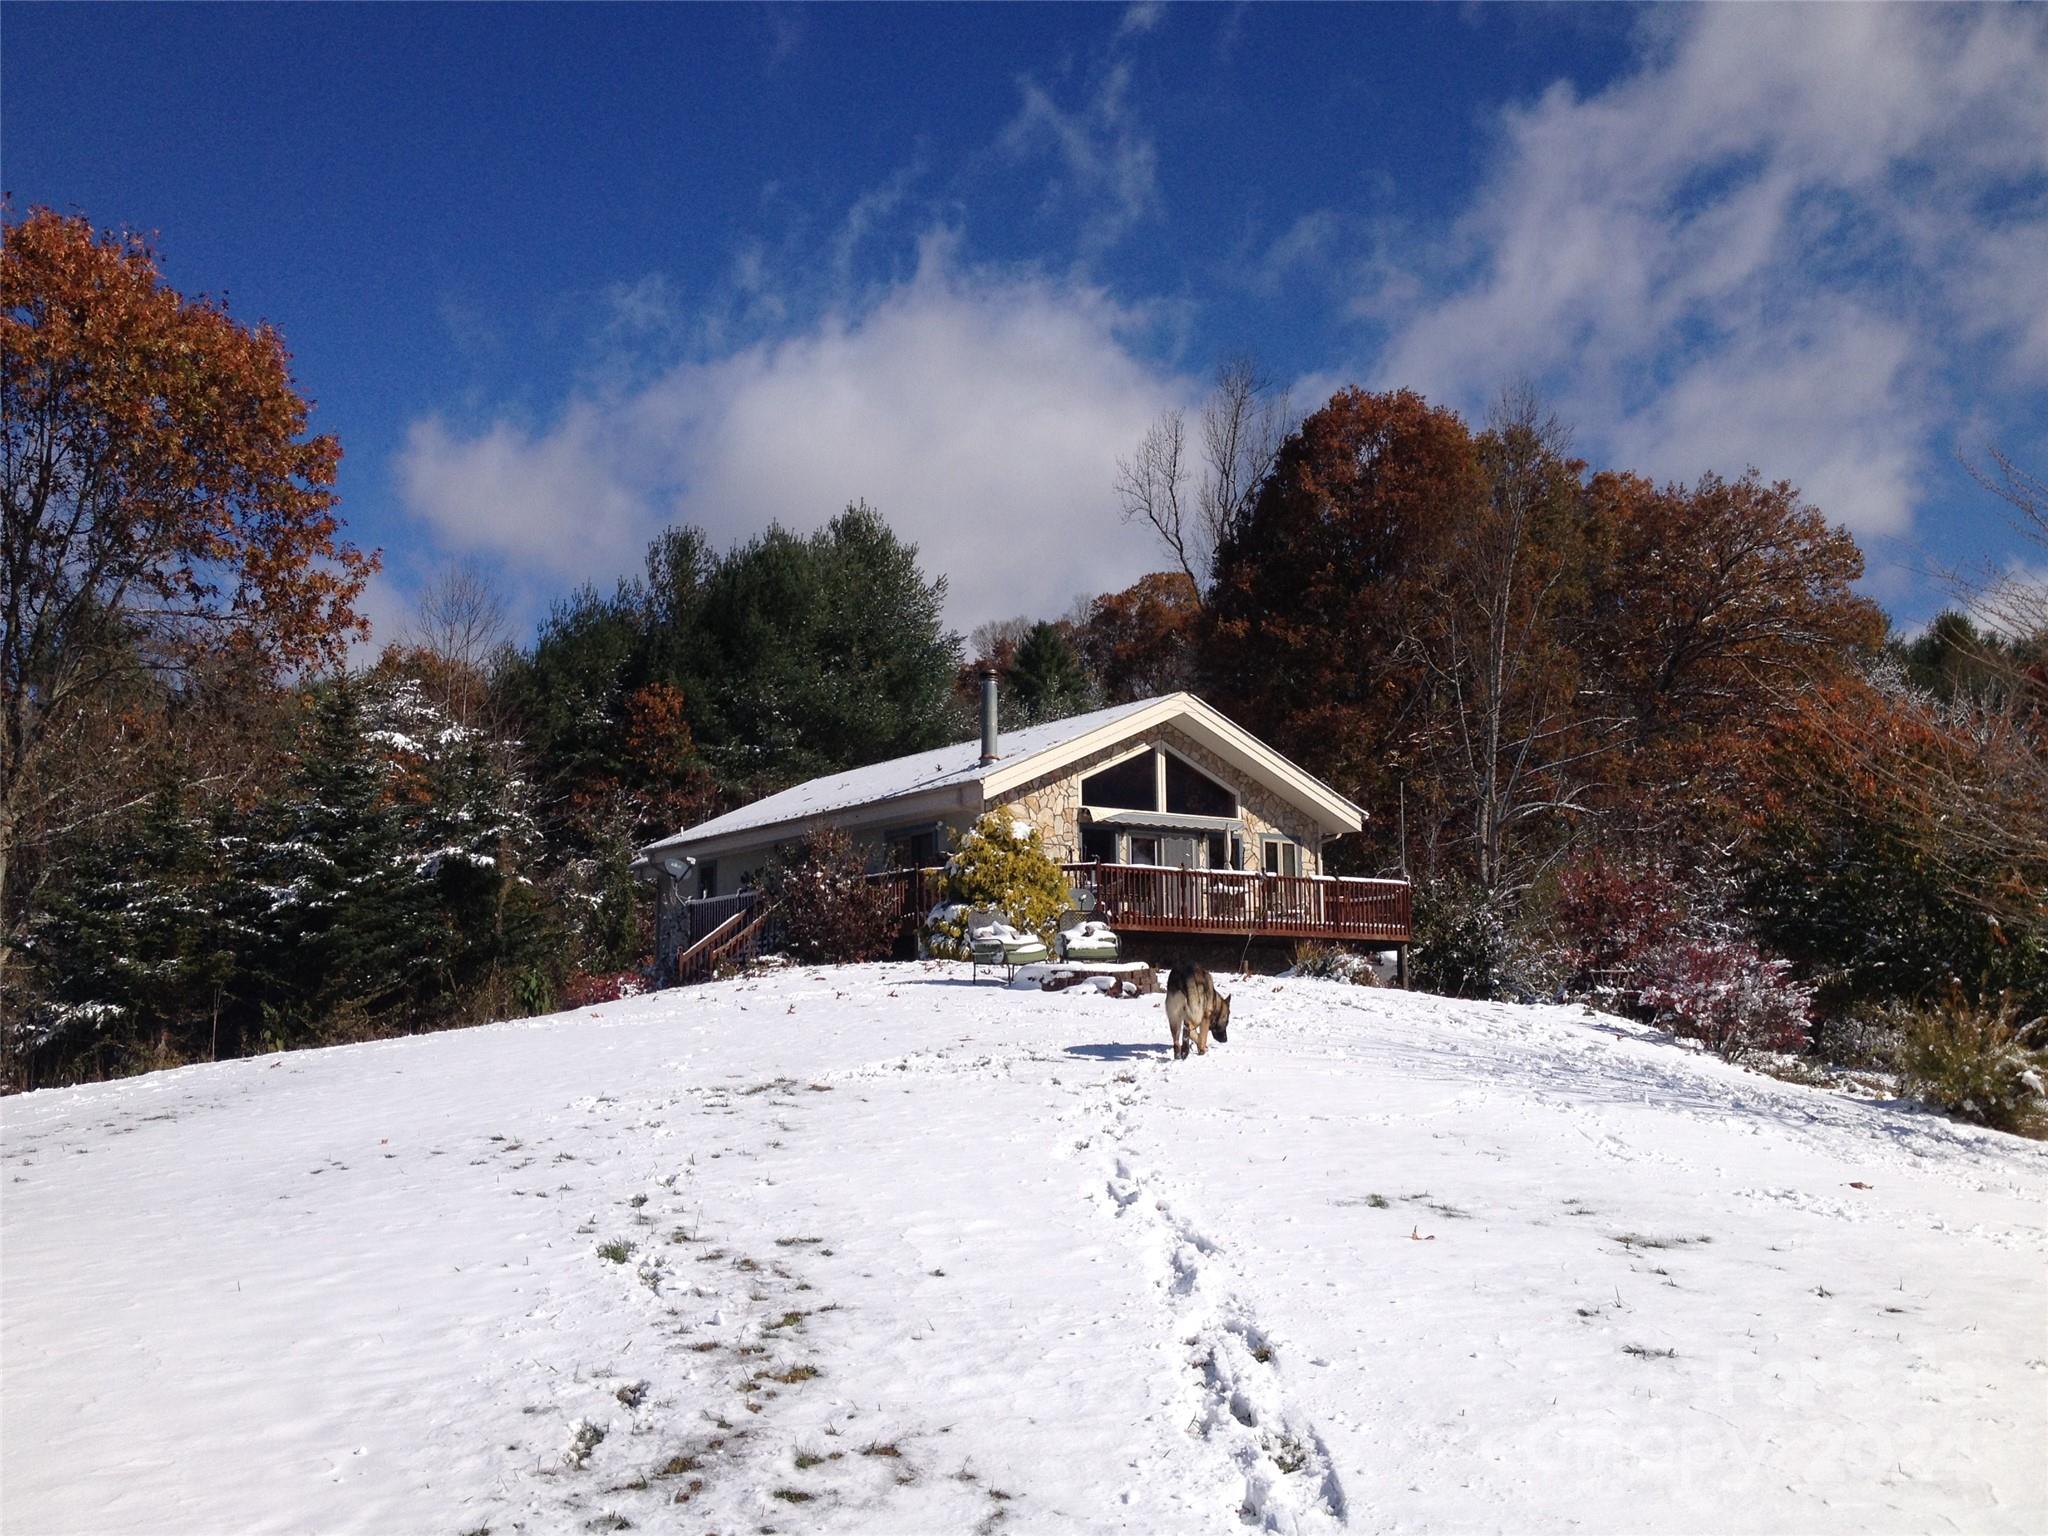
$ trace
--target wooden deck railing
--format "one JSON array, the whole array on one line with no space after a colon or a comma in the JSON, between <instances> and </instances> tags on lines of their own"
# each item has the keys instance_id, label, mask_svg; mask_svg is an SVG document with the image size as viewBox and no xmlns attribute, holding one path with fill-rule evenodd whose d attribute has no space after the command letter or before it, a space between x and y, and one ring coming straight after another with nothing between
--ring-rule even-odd
<instances>
[{"instance_id":1,"label":"wooden deck railing","mask_svg":"<svg viewBox=\"0 0 2048 1536\"><path fill-rule=\"evenodd\" d=\"M1407 945L1412 929L1411 887L1407 881L1270 875L1263 873L1073 862L1062 869L1088 914L1120 932L1323 940L1363 944ZM771 910L760 906L760 893L744 892L733 896L687 903L687 946L676 960L675 985L708 979L727 961L775 942ZM914 929L943 897L943 868L885 870L868 878L886 889L897 921Z\"/></svg>"},{"instance_id":2,"label":"wooden deck railing","mask_svg":"<svg viewBox=\"0 0 2048 1536\"><path fill-rule=\"evenodd\" d=\"M764 906L759 909L735 931L711 944L705 963L709 974L715 977L730 961L752 959L771 938L780 938L765 931L776 914L775 907ZM737 914L742 919L747 919L747 913Z\"/></svg>"},{"instance_id":3,"label":"wooden deck railing","mask_svg":"<svg viewBox=\"0 0 2048 1536\"><path fill-rule=\"evenodd\" d=\"M1326 939L1359 942L1408 943L1412 924L1411 887L1407 881L1270 875L1260 873L1075 862L1062 867L1076 894L1093 903L1091 915L1120 931ZM943 896L943 869L889 870L869 877L889 889L898 921L918 922Z\"/></svg>"},{"instance_id":4,"label":"wooden deck railing","mask_svg":"<svg viewBox=\"0 0 2048 1536\"><path fill-rule=\"evenodd\" d=\"M1325 939L1406 944L1412 927L1411 888L1406 881L1279 875L1231 871L1097 864L1065 866L1077 891L1092 890L1097 917L1119 931Z\"/></svg>"},{"instance_id":5,"label":"wooden deck railing","mask_svg":"<svg viewBox=\"0 0 2048 1536\"><path fill-rule=\"evenodd\" d=\"M890 908L899 923L922 923L927 913L943 899L944 869L937 867L895 868L867 876L870 882L881 885L889 892Z\"/></svg>"}]
</instances>

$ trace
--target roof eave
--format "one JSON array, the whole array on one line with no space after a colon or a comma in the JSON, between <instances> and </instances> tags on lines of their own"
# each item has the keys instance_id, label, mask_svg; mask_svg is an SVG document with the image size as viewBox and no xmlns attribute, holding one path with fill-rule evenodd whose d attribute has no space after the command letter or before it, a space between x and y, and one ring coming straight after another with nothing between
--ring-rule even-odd
<instances>
[{"instance_id":1,"label":"roof eave","mask_svg":"<svg viewBox=\"0 0 2048 1536\"><path fill-rule=\"evenodd\" d=\"M935 818L947 812L960 809L979 810L984 798L978 783L970 780L837 807L823 807L793 816L738 828L705 832L688 829L639 849L639 860L653 860L665 853L685 853L692 857L711 857L786 842L823 825L862 826L888 824L929 815Z\"/></svg>"},{"instance_id":2,"label":"roof eave","mask_svg":"<svg viewBox=\"0 0 2048 1536\"><path fill-rule=\"evenodd\" d=\"M1012 762L998 761L981 780L985 795L991 799L1090 753L1179 718L1192 717L1215 736L1229 743L1270 779L1279 781L1326 825L1342 825L1346 831L1362 830L1368 813L1322 781L1309 774L1193 694L1182 692L1159 697L1147 708L1107 724L1083 736Z\"/></svg>"}]
</instances>

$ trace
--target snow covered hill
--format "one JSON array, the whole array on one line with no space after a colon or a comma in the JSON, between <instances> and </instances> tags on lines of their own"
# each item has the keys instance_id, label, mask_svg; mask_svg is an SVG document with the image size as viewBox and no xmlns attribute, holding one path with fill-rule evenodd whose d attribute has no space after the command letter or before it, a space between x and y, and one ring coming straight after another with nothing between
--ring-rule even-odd
<instances>
[{"instance_id":1,"label":"snow covered hill","mask_svg":"<svg viewBox=\"0 0 2048 1536\"><path fill-rule=\"evenodd\" d=\"M1739 1072L1584 1010L1479 1006L1308 981L1238 981L1231 1043L1175 1065L1158 1002L1007 990L940 967L788 972L463 1033L223 1064L5 1102L0 1119L0 1526L30 1536L75 1532L1024 1531L2043 1531L2048 1521L2048 1149Z\"/></svg>"}]
</instances>

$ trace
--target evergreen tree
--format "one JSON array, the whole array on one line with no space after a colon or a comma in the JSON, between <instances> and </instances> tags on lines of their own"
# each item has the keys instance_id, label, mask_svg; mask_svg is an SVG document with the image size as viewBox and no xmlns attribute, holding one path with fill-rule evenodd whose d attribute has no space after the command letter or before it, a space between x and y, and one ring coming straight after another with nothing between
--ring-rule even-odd
<instances>
[{"instance_id":1,"label":"evergreen tree","mask_svg":"<svg viewBox=\"0 0 2048 1536\"><path fill-rule=\"evenodd\" d=\"M719 556L696 529L669 529L649 547L646 575L607 598L587 589L552 614L533 652L506 667L498 699L533 752L547 800L543 819L577 857L591 857L602 844L673 830L675 822L809 778L951 740L957 724L950 694L960 641L943 626L944 581L923 578L914 547L899 540L875 510L856 503L814 535L802 536L777 527ZM658 735L667 747L647 750Z\"/></svg>"},{"instance_id":2,"label":"evergreen tree","mask_svg":"<svg viewBox=\"0 0 2048 1536\"><path fill-rule=\"evenodd\" d=\"M239 842L239 908L253 947L245 1023L269 1044L284 1045L334 1024L336 1014L375 1015L432 990L436 941L429 887L419 875L381 753L372 741L367 686L353 678L330 685L317 697L307 739L285 792L259 809L252 836Z\"/></svg>"},{"instance_id":3,"label":"evergreen tree","mask_svg":"<svg viewBox=\"0 0 2048 1536\"><path fill-rule=\"evenodd\" d=\"M2003 694L2012 674L2005 648L1996 635L1983 634L1966 614L1950 610L1938 614L1919 638L1895 647L1913 683L1941 701L1951 700L1960 694L1986 697Z\"/></svg>"},{"instance_id":4,"label":"evergreen tree","mask_svg":"<svg viewBox=\"0 0 2048 1536\"><path fill-rule=\"evenodd\" d=\"M917 568L915 547L899 541L875 511L856 503L817 534L804 539L777 527L728 554L711 577L699 612L705 655L703 714L691 724L726 793L744 797L814 776L941 744L949 737L949 690L958 661L959 639L943 627L944 580L926 582Z\"/></svg>"},{"instance_id":5,"label":"evergreen tree","mask_svg":"<svg viewBox=\"0 0 2048 1536\"><path fill-rule=\"evenodd\" d=\"M930 914L928 937L934 953L965 959L969 949L969 918L975 911L994 910L1014 927L1037 935L1050 950L1056 947L1059 920L1071 907L1074 899L1063 870L1045 850L1038 830L1018 821L1006 810L989 811L960 839L946 866L945 904Z\"/></svg>"},{"instance_id":6,"label":"evergreen tree","mask_svg":"<svg viewBox=\"0 0 2048 1536\"><path fill-rule=\"evenodd\" d=\"M431 967L414 998L429 1013L446 1009L475 992L502 998L501 978L540 965L548 929L540 899L523 872L536 862L540 834L510 763L510 744L493 741L480 730L458 724L446 709L430 701L416 678L400 676L382 679L369 690L365 702L369 745L381 754L413 878L424 884L434 921L426 945Z\"/></svg>"},{"instance_id":7,"label":"evergreen tree","mask_svg":"<svg viewBox=\"0 0 2048 1536\"><path fill-rule=\"evenodd\" d=\"M1017 648L1008 673L1021 725L1065 718L1097 707L1099 700L1078 653L1062 625L1042 620L1031 627Z\"/></svg>"},{"instance_id":8,"label":"evergreen tree","mask_svg":"<svg viewBox=\"0 0 2048 1536\"><path fill-rule=\"evenodd\" d=\"M28 951L48 989L33 1040L57 1076L66 1076L68 1060L90 1053L103 1072L139 1060L212 1054L211 1024L234 967L233 940L219 919L219 867L204 819L193 811L182 783L167 777L137 817L107 829L85 847L60 887L50 893L31 930Z\"/></svg>"}]
</instances>

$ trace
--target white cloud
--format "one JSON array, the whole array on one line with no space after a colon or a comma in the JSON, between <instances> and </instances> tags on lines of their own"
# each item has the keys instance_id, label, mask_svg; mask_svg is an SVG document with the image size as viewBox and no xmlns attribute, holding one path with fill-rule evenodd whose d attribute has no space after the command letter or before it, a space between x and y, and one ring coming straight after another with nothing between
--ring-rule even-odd
<instances>
[{"instance_id":1,"label":"white cloud","mask_svg":"<svg viewBox=\"0 0 2048 1536\"><path fill-rule=\"evenodd\" d=\"M388 568L373 575L354 604L355 611L370 623L370 635L350 641L348 658L351 665L366 666L374 662L385 646L403 639L414 618L415 602L402 589Z\"/></svg>"},{"instance_id":2,"label":"white cloud","mask_svg":"<svg viewBox=\"0 0 2048 1536\"><path fill-rule=\"evenodd\" d=\"M1045 212L1079 210L1083 251L1093 255L1108 250L1161 211L1156 149L1150 136L1140 129L1126 101L1131 78L1127 63L1109 66L1088 102L1072 111L1063 108L1044 87L1028 77L1020 81L1022 105L999 139L1000 148L1020 159L1049 147L1063 172L1047 186Z\"/></svg>"},{"instance_id":3,"label":"white cloud","mask_svg":"<svg viewBox=\"0 0 2048 1536\"><path fill-rule=\"evenodd\" d=\"M439 547L452 553L501 555L513 568L554 571L569 583L624 571L636 560L647 538L647 502L634 483L633 444L621 441L613 411L580 399L552 426L536 433L502 420L474 437L457 435L435 416L413 422L399 460L400 492L408 508L430 528Z\"/></svg>"},{"instance_id":4,"label":"white cloud","mask_svg":"<svg viewBox=\"0 0 2048 1536\"><path fill-rule=\"evenodd\" d=\"M853 201L833 238L832 263L841 299L853 291L856 261L862 244L877 233L902 204L912 185L922 173L921 163L902 166L879 186L870 189Z\"/></svg>"},{"instance_id":5,"label":"white cloud","mask_svg":"<svg viewBox=\"0 0 2048 1536\"><path fill-rule=\"evenodd\" d=\"M1983 629L2009 639L2022 639L2037 635L2048 622L2048 563L2014 559L1970 582L1954 583L1961 586L1965 611Z\"/></svg>"},{"instance_id":6,"label":"white cloud","mask_svg":"<svg viewBox=\"0 0 2048 1536\"><path fill-rule=\"evenodd\" d=\"M1864 535L1901 534L1909 527L1920 478L1918 449L1927 415L1901 380L1911 372L1912 341L1901 327L1843 308L1802 329L1749 337L1680 368L1662 389L1608 424L1604 439L1620 464L1661 479L1692 479L1708 468L1732 476L1753 465L1772 478L1790 478L1834 519Z\"/></svg>"},{"instance_id":7,"label":"white cloud","mask_svg":"<svg viewBox=\"0 0 2048 1536\"><path fill-rule=\"evenodd\" d=\"M925 571L950 578L949 619L960 628L1001 613L1062 611L1076 594L1116 588L1160 563L1143 536L1119 523L1110 487L1114 465L1161 410L1185 400L1198 386L1140 362L1127 343L1140 318L1089 287L1037 277L958 271L944 240L927 240L917 274L860 315L835 314L799 335L671 369L644 387L576 401L539 430L502 421L466 434L433 417L413 423L399 469L403 500L447 551L495 555L511 577L550 593L638 568L644 542L667 521L696 523L723 545L777 522L796 530L816 529L853 499L864 498L921 549Z\"/></svg>"},{"instance_id":8,"label":"white cloud","mask_svg":"<svg viewBox=\"0 0 2048 1536\"><path fill-rule=\"evenodd\" d=\"M1640 66L1602 91L1583 97L1565 83L1502 115L1497 153L1481 192L1447 237L1404 273L1377 271L1358 309L1389 326L1377 376L1472 409L1510 379L1533 376L1594 442L1630 467L1683 478L1750 465L1799 483L1813 501L1861 534L1899 533L1908 526L1966 341L1992 348L1990 368L2010 376L2048 376L2048 278L2037 208L2002 194L2048 177L2048 27L2026 10L1743 6L1651 14Z\"/></svg>"},{"instance_id":9,"label":"white cloud","mask_svg":"<svg viewBox=\"0 0 2048 1536\"><path fill-rule=\"evenodd\" d=\"M1118 41L1128 37L1145 35L1153 31L1164 17L1165 11L1163 0L1137 0L1126 8L1120 20L1116 35Z\"/></svg>"},{"instance_id":10,"label":"white cloud","mask_svg":"<svg viewBox=\"0 0 2048 1536\"><path fill-rule=\"evenodd\" d=\"M1341 233L1341 222L1335 211L1325 208L1301 215L1263 250L1246 276L1251 288L1268 297L1284 293L1298 278L1320 274L1328 265Z\"/></svg>"},{"instance_id":11,"label":"white cloud","mask_svg":"<svg viewBox=\"0 0 2048 1536\"><path fill-rule=\"evenodd\" d=\"M1984 235L1954 275L1953 291L1966 329L1974 336L1989 335L2003 340L2008 348L2006 363L2010 378L2020 385L2048 383L2048 217Z\"/></svg>"}]
</instances>

